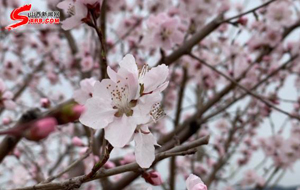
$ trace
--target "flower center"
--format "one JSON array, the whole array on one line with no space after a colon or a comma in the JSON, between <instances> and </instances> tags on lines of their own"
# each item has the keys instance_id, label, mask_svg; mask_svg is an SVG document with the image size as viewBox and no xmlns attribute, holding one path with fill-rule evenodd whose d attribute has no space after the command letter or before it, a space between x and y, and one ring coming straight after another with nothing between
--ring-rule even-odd
<instances>
[{"instance_id":1,"label":"flower center","mask_svg":"<svg viewBox=\"0 0 300 190\"><path fill-rule=\"evenodd\" d=\"M133 111L134 110L130 109L136 105L136 101L134 100L129 100L129 89L127 84L121 84L121 83L120 79L114 87L110 84L107 87L108 91L109 89L111 94L111 99L113 102L113 108L117 110L117 111L115 114L116 117L120 117L124 115L122 114L126 114L126 116L131 116L133 115Z\"/></svg>"},{"instance_id":2,"label":"flower center","mask_svg":"<svg viewBox=\"0 0 300 190\"><path fill-rule=\"evenodd\" d=\"M161 37L163 41L167 40L172 33L173 32L169 30L165 28L164 28L161 33Z\"/></svg>"}]
</instances>

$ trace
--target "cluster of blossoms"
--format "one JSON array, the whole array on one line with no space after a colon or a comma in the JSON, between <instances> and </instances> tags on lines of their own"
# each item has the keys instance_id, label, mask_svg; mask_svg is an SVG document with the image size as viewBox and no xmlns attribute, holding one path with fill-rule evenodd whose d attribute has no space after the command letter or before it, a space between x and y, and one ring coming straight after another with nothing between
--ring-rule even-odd
<instances>
[{"instance_id":1,"label":"cluster of blossoms","mask_svg":"<svg viewBox=\"0 0 300 190\"><path fill-rule=\"evenodd\" d=\"M210 145L197 148L197 154L173 157L175 173L169 172L169 179L182 177L187 179L187 190L202 190L207 188L195 175L188 176L191 172L207 180L209 189L233 190L237 188L230 183L238 178L243 188L255 187L264 188L272 184L272 180L262 178L259 172L251 170L240 176L238 171L252 163L256 152L262 149L267 157L274 162L271 166L289 174L299 159L299 137L298 123L289 120L281 127L277 121L283 116L298 118L300 111L300 99L297 93L281 93L291 86L290 80L295 80L295 89L300 89L299 42L297 29L299 26L298 1L286 0L251 2L247 6L238 1L222 0L141 0L50 0L42 2L51 10L64 9L66 19L59 25L27 26L11 32L0 32L0 52L0 107L3 124L7 127L15 126L15 120L29 108L38 107L48 116L37 119L20 129L1 130L0 134L8 134L23 137L31 141L23 140L9 155L19 160L17 167L8 166L15 164L9 159L0 165L0 174L10 175L10 180L4 185L6 189L24 185L38 184L51 175L61 172L61 168L67 168L74 159L88 156L82 162L74 167L75 172L67 172L57 180L62 180L86 174L92 171L93 164L100 161L101 149L99 143L92 143L87 130L82 125L105 131L105 139L115 147L124 147L122 151L114 150L102 168L111 169L137 161L142 168L150 168L155 156L156 136L161 139L162 150L170 144L174 146L210 135ZM154 185L162 185L163 180L157 171L150 172L143 170L143 177L147 183ZM18 0L0 1L0 14L7 15L5 11L19 7L23 4ZM242 86L259 95L261 99L255 98L224 77L220 73L234 79ZM99 50L106 49L105 57L109 79L96 80L103 77L102 54ZM260 133L264 133L269 120L271 120L273 136L257 140ZM117 186L127 177L124 173L111 176L107 179ZM156 62L168 64L149 69L135 63ZM79 104L62 104L69 98L80 81L80 89L76 90L73 97ZM99 189L100 183L89 182L80 187L87 190ZM290 137L286 138L282 131L290 125L294 125ZM0 17L1 27L10 24L11 18ZM251 8L256 3L264 5L248 14L243 14ZM133 54L125 56L116 70L116 57L128 54ZM277 117L274 107L284 110L283 114ZM225 16L216 22L210 22L223 12ZM99 42L96 32L103 34L103 43ZM35 155L37 162L28 159L28 155ZM102 132L94 134L95 139L102 138ZM129 144L135 144L135 156L130 148ZM161 118L164 113L161 108L160 103L169 117ZM297 57L294 61L286 62L290 57ZM18 178L22 171L26 179ZM27 28L34 29L35 33L27 32ZM93 147L93 153L89 153L91 143ZM218 69L219 73L206 65ZM198 60L186 53L192 53ZM260 100L269 101L272 106ZM287 182L288 176L280 182ZM227 175L234 168L234 173ZM57 132L47 138L53 131ZM201 39L194 41L199 35ZM197 117L197 123L192 122ZM157 165L158 172L161 168Z\"/></svg>"},{"instance_id":2,"label":"cluster of blossoms","mask_svg":"<svg viewBox=\"0 0 300 190\"><path fill-rule=\"evenodd\" d=\"M75 92L74 97L78 103L84 104L86 110L79 119L81 123L94 129L100 129L104 128L105 132L105 137L113 147L123 147L129 143L132 139L135 141L135 155L137 162L141 167L146 168L150 167L155 157L155 150L154 146L157 145L155 138L149 130L149 126L163 116L164 112L160 106L160 102L162 98L161 93L168 85L167 79L169 72L167 65L161 65L150 69L147 65L139 70L133 56L128 53L119 64L120 67L117 73L108 66L107 72L110 79L104 79L100 82L92 79L81 81L81 91Z\"/></svg>"},{"instance_id":3,"label":"cluster of blossoms","mask_svg":"<svg viewBox=\"0 0 300 190\"><path fill-rule=\"evenodd\" d=\"M291 128L290 136L288 139L284 139L283 135L278 134L267 138L261 138L260 141L261 147L267 157L271 157L275 166L286 169L292 169L292 168L296 161L300 160L300 133L299 126L295 125Z\"/></svg>"}]
</instances>

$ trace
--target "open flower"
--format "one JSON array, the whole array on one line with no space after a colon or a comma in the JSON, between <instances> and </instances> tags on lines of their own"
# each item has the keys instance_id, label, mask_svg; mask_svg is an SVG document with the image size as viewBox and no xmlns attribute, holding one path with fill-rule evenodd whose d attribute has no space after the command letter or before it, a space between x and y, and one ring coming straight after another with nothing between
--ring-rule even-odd
<instances>
[{"instance_id":1,"label":"open flower","mask_svg":"<svg viewBox=\"0 0 300 190\"><path fill-rule=\"evenodd\" d=\"M94 78L87 78L89 79L85 79L80 82L80 86L81 88L75 91L73 95L73 97L77 103L82 104L82 105L85 104L86 100L92 97L93 87L96 81Z\"/></svg>"},{"instance_id":2,"label":"open flower","mask_svg":"<svg viewBox=\"0 0 300 190\"><path fill-rule=\"evenodd\" d=\"M152 163L154 159L154 146L156 143L155 139L146 126L158 120L164 113L160 107L159 103L162 98L160 92L164 90L168 84L167 78L169 73L168 67L164 64L150 70L146 65L139 71L134 58L132 55L126 55L119 64L120 68L117 73L109 67L107 68L107 72L110 79L103 79L101 82L97 81L93 87L92 97L87 100L85 104L86 111L82 115L79 120L85 125L95 129L105 128L105 138L115 147L123 147L134 138L136 145L136 152L137 162L143 167L149 167ZM145 156L146 152L151 155L148 160L141 159L141 155Z\"/></svg>"},{"instance_id":3,"label":"open flower","mask_svg":"<svg viewBox=\"0 0 300 190\"><path fill-rule=\"evenodd\" d=\"M153 48L160 46L164 49L167 50L171 49L173 46L182 42L184 36L182 32L180 30L180 21L178 18L174 18L167 15L167 14L162 13L155 16L150 16L150 17L147 22L147 30L142 43L146 45L150 45L150 47L155 47Z\"/></svg>"},{"instance_id":4,"label":"open flower","mask_svg":"<svg viewBox=\"0 0 300 190\"><path fill-rule=\"evenodd\" d=\"M207 187L206 186L199 177L193 174L190 174L186 181L186 185L188 190L207 190Z\"/></svg>"},{"instance_id":5,"label":"open flower","mask_svg":"<svg viewBox=\"0 0 300 190\"><path fill-rule=\"evenodd\" d=\"M63 21L62 22L62 28L65 30L69 30L80 25L82 23L82 19L84 19L88 14L88 10L86 6L86 5L83 4L82 1L78 0L66 0L64 1L63 1L58 4L57 5L58 8L65 10L67 10L67 13L71 16Z\"/></svg>"}]
</instances>

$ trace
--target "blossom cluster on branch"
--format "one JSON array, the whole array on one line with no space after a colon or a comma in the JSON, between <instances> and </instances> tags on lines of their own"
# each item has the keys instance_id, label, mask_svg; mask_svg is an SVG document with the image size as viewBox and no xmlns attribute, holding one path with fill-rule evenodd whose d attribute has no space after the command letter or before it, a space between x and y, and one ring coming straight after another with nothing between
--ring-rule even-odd
<instances>
[{"instance_id":1,"label":"blossom cluster on branch","mask_svg":"<svg viewBox=\"0 0 300 190\"><path fill-rule=\"evenodd\" d=\"M0 1L0 115L0 189L38 190L71 189L149 190L153 189L226 190L262 189L279 184L300 185L288 176L300 172L296 164L300 158L300 99L299 95L300 83L300 40L299 36L300 18L300 3L294 0L262 0L243 2L232 0L50 0L32 3L32 11L60 11L60 24L28 24L9 31L4 28L15 21L10 19L11 12L24 4L22 0Z\"/></svg>"}]
</instances>

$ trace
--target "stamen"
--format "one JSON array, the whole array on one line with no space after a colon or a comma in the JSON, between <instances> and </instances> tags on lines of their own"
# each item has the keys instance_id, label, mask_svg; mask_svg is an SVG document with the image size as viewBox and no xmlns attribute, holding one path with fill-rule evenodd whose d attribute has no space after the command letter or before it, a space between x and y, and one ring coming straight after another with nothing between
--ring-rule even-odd
<instances>
[{"instance_id":1,"label":"stamen","mask_svg":"<svg viewBox=\"0 0 300 190\"><path fill-rule=\"evenodd\" d=\"M67 12L68 15L73 16L75 15L75 8L74 4L69 4L69 6Z\"/></svg>"},{"instance_id":2,"label":"stamen","mask_svg":"<svg viewBox=\"0 0 300 190\"><path fill-rule=\"evenodd\" d=\"M164 112L163 108L161 107L160 103L155 103L152 107L151 112L150 110L150 115L153 120L155 123L161 118L166 115Z\"/></svg>"},{"instance_id":3,"label":"stamen","mask_svg":"<svg viewBox=\"0 0 300 190\"><path fill-rule=\"evenodd\" d=\"M148 64L145 64L142 68L139 73L139 77L138 75L139 78L143 78L148 71L150 70Z\"/></svg>"}]
</instances>

